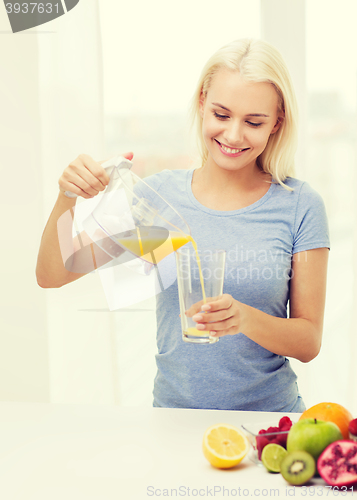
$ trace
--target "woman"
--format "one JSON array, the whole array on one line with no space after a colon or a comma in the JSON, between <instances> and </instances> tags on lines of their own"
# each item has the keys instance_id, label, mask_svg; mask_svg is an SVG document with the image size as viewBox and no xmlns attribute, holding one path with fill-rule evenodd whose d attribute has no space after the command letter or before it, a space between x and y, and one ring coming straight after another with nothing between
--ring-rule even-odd
<instances>
[{"instance_id":1,"label":"woman","mask_svg":"<svg viewBox=\"0 0 357 500\"><path fill-rule=\"evenodd\" d=\"M181 338L176 282L157 296L158 351L154 395L154 406L240 410L300 412L305 409L288 356L307 362L316 357L321 347L329 241L326 215L322 199L311 187L293 177L297 114L295 96L287 68L278 51L265 41L239 40L222 48L211 57L204 68L193 101L193 114L198 126L202 165L199 169L164 171L144 179L157 191L189 222L192 235L200 248L224 248L227 253L223 298L203 305L197 304L185 313L196 321L198 329L214 331L221 341L207 346L185 344ZM104 189L109 179L100 165L87 155L80 155L65 171L59 181L61 193L45 230L40 250L37 275L41 286L60 286L82 276L63 269L56 231L56 221L74 202L63 195L67 189L88 199ZM99 253L96 260L99 268L108 258ZM70 227L67 236L70 245Z\"/></svg>"}]
</instances>

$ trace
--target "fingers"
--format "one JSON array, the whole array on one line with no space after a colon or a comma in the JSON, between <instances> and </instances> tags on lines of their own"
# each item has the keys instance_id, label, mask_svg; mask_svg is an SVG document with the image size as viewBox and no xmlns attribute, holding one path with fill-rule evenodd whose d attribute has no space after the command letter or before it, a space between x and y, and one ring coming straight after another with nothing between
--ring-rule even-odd
<instances>
[{"instance_id":1,"label":"fingers","mask_svg":"<svg viewBox=\"0 0 357 500\"><path fill-rule=\"evenodd\" d=\"M62 191L70 191L85 198L90 198L96 196L99 192L104 190L109 181L109 179L105 171L101 165L88 155L82 154L72 161L64 171L59 180L59 186Z\"/></svg>"},{"instance_id":2,"label":"fingers","mask_svg":"<svg viewBox=\"0 0 357 500\"><path fill-rule=\"evenodd\" d=\"M69 191L85 198L91 198L104 191L110 180L109 176L101 164L106 160L97 163L90 155L84 154L80 154L75 160L70 163L63 173L59 180L59 187L62 192ZM121 155L130 160L134 157L132 152L128 152Z\"/></svg>"},{"instance_id":3,"label":"fingers","mask_svg":"<svg viewBox=\"0 0 357 500\"><path fill-rule=\"evenodd\" d=\"M208 323L220 321L222 322L229 319L229 318L233 317L234 311L230 310L222 310L212 313L197 313L192 316L192 320L196 322L203 322Z\"/></svg>"},{"instance_id":4,"label":"fingers","mask_svg":"<svg viewBox=\"0 0 357 500\"><path fill-rule=\"evenodd\" d=\"M232 305L234 301L233 297L229 294L224 294L221 296L210 299L207 299L207 304L205 305L210 307L205 308L205 306L202 307L203 310L208 310L211 312L213 312L221 310L225 310L229 309Z\"/></svg>"},{"instance_id":5,"label":"fingers","mask_svg":"<svg viewBox=\"0 0 357 500\"><path fill-rule=\"evenodd\" d=\"M201 311L204 304L204 301L202 300L192 305L185 313L186 316L191 317Z\"/></svg>"},{"instance_id":6,"label":"fingers","mask_svg":"<svg viewBox=\"0 0 357 500\"><path fill-rule=\"evenodd\" d=\"M200 307L200 303L195 304L191 309L195 309L196 312L192 315L192 320L197 323L196 328L202 331L211 331L213 336L220 336L238 333L239 314L236 307L232 307L234 300L231 295L227 294L220 297L216 297L214 301L208 302ZM206 306L211 306L208 312L202 312Z\"/></svg>"},{"instance_id":7,"label":"fingers","mask_svg":"<svg viewBox=\"0 0 357 500\"><path fill-rule=\"evenodd\" d=\"M192 317L199 312L205 311L207 315L207 311L213 312L223 310L229 309L232 305L234 300L232 296L228 294L223 295L218 297L210 297L206 299L206 304L202 301L198 302L189 308L185 313L188 317Z\"/></svg>"},{"instance_id":8,"label":"fingers","mask_svg":"<svg viewBox=\"0 0 357 500\"><path fill-rule=\"evenodd\" d=\"M71 164L72 170L75 173L82 179L81 187L84 191L94 196L99 192L104 190L110 180L108 175L102 166L91 157L88 155L82 154ZM82 186L84 184L84 189Z\"/></svg>"},{"instance_id":9,"label":"fingers","mask_svg":"<svg viewBox=\"0 0 357 500\"><path fill-rule=\"evenodd\" d=\"M221 331L225 331L236 326L236 322L234 318L233 317L228 319L220 321L215 322L197 323L196 329L203 331L211 330L220 332Z\"/></svg>"}]
</instances>

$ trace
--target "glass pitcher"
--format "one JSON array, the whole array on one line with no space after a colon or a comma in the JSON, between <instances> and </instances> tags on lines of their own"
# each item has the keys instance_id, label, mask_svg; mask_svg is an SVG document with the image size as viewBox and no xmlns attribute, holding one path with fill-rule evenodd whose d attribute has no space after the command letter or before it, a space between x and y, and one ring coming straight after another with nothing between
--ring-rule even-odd
<instances>
[{"instance_id":1,"label":"glass pitcher","mask_svg":"<svg viewBox=\"0 0 357 500\"><path fill-rule=\"evenodd\" d=\"M126 263L142 274L148 274L152 267L171 253L192 240L190 229L187 223L177 211L147 183L131 171L132 162L120 156L107 161L102 165L110 174L110 181L100 201L93 211L83 222L83 228L92 240L104 251L116 260L116 264Z\"/></svg>"}]
</instances>

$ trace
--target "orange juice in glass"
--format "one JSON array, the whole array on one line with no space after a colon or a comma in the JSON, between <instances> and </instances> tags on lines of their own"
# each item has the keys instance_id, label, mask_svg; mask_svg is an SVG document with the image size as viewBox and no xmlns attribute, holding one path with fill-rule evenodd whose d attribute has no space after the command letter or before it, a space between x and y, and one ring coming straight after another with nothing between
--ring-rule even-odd
<instances>
[{"instance_id":1,"label":"orange juice in glass","mask_svg":"<svg viewBox=\"0 0 357 500\"><path fill-rule=\"evenodd\" d=\"M197 253L191 246L187 245L180 248L176 251L176 258L178 289L181 319L182 333L182 337L185 342L203 344L218 342L219 338L210 336L210 332L198 330L194 321L185 315L185 312L193 305L199 302L203 304L210 299L216 299L222 295L223 291L226 252L223 250L199 249Z\"/></svg>"}]
</instances>

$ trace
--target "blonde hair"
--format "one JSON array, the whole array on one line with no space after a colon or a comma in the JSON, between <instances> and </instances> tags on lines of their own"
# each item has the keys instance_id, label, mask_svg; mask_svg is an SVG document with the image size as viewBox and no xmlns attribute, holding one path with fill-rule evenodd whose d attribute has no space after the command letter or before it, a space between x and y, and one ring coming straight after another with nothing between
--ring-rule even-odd
<instances>
[{"instance_id":1,"label":"blonde hair","mask_svg":"<svg viewBox=\"0 0 357 500\"><path fill-rule=\"evenodd\" d=\"M240 75L248 81L270 83L274 86L278 96L278 111L283 111L285 116L277 132L271 134L264 150L257 158L257 164L264 171L272 175L274 181L278 182L287 189L292 190L283 183L287 177L294 175L295 166L294 160L297 144L297 126L298 112L295 94L290 75L285 63L279 51L269 43L261 40L249 39L240 39L222 47L208 60L202 71L197 88L191 103L191 119L192 125L197 127L197 140L202 163L204 165L208 157L208 151L202 133L202 118L200 114L200 100L205 97L215 74L222 68L239 71Z\"/></svg>"}]
</instances>

